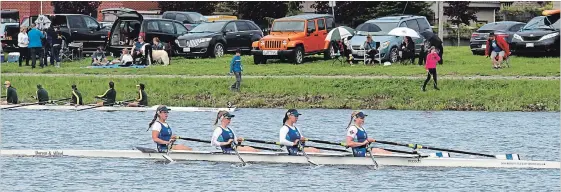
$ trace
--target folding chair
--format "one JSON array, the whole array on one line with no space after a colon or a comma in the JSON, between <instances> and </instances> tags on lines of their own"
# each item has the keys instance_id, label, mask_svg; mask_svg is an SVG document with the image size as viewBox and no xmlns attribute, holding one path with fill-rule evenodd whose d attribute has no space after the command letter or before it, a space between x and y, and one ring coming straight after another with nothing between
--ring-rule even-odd
<instances>
[{"instance_id":1,"label":"folding chair","mask_svg":"<svg viewBox=\"0 0 561 192\"><path fill-rule=\"evenodd\" d=\"M72 53L70 49L66 43L66 39L65 41L63 38L61 46L61 51L60 49L59 55L61 59L61 63L63 61L73 61L72 54Z\"/></svg>"},{"instance_id":2,"label":"folding chair","mask_svg":"<svg viewBox=\"0 0 561 192\"><path fill-rule=\"evenodd\" d=\"M334 49L335 53L334 54L334 58L332 64L333 65L337 62L342 65L344 60L342 58L343 55L341 53L345 52L344 51L340 42L334 42Z\"/></svg>"}]
</instances>

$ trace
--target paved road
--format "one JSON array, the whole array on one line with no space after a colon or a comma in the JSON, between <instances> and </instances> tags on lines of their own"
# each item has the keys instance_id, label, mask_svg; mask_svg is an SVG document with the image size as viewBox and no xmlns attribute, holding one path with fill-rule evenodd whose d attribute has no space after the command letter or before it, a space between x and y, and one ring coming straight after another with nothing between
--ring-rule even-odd
<instances>
[{"instance_id":1,"label":"paved road","mask_svg":"<svg viewBox=\"0 0 561 192\"><path fill-rule=\"evenodd\" d=\"M11 76L36 76L59 77L82 77L86 76L93 77L107 77L130 78L146 77L161 78L229 78L233 78L233 76L227 76L205 75L201 76L181 75L119 75L97 74L49 74L27 73L3 73L0 75ZM425 79L427 76L360 76L338 75L331 76L315 75L305 75L283 76L258 76L244 75L243 77L244 79L251 78L330 78L339 79L343 78L350 79ZM505 79L508 80L558 80L561 78L558 76L556 77L552 76L548 77L532 76L438 76L439 79L472 79L495 80Z\"/></svg>"}]
</instances>

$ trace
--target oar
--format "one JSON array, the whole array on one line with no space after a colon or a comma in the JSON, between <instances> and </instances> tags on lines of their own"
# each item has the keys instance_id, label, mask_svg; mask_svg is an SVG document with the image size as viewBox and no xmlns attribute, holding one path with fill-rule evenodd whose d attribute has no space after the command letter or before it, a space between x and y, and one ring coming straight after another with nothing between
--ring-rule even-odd
<instances>
[{"instance_id":1,"label":"oar","mask_svg":"<svg viewBox=\"0 0 561 192\"><path fill-rule=\"evenodd\" d=\"M77 111L81 111L91 109L102 107L106 106L104 105L100 105L102 106L95 106L87 108L84 108L76 110ZM120 101L121 102L128 102L136 100L134 99L130 99L132 100ZM109 106L114 104L119 102L115 102L113 103L109 103Z\"/></svg>"},{"instance_id":2,"label":"oar","mask_svg":"<svg viewBox=\"0 0 561 192\"><path fill-rule=\"evenodd\" d=\"M342 142L336 143L338 142L334 142L319 140L306 138L308 139L305 140L317 143L327 144L334 145L342 146L347 147L346 144L347 143Z\"/></svg>"},{"instance_id":3,"label":"oar","mask_svg":"<svg viewBox=\"0 0 561 192\"><path fill-rule=\"evenodd\" d=\"M472 152L450 149L439 148L427 146L425 146L418 144L407 144L394 142L377 140L374 142L385 144L408 147L414 149L425 149L430 150L445 151L455 153L465 154L472 155L488 157L500 159L519 159L518 155L516 154L496 155L485 154Z\"/></svg>"},{"instance_id":4,"label":"oar","mask_svg":"<svg viewBox=\"0 0 561 192\"><path fill-rule=\"evenodd\" d=\"M372 149L369 145L369 143L366 147L366 148L369 153L372 160L374 164L374 170L377 170L379 166L377 162L374 158L372 151Z\"/></svg>"},{"instance_id":5,"label":"oar","mask_svg":"<svg viewBox=\"0 0 561 192\"><path fill-rule=\"evenodd\" d=\"M261 150L265 150L272 151L280 152L284 150L280 149L276 149L263 147L248 145L242 145L244 144L240 145L241 146L246 146Z\"/></svg>"},{"instance_id":6,"label":"oar","mask_svg":"<svg viewBox=\"0 0 561 192\"><path fill-rule=\"evenodd\" d=\"M169 156L171 149L172 151L173 144L175 141L176 140L172 141L173 142L167 144L167 150L165 155L161 155L167 160L171 162L170 163L174 162L174 160Z\"/></svg>"},{"instance_id":7,"label":"oar","mask_svg":"<svg viewBox=\"0 0 561 192\"><path fill-rule=\"evenodd\" d=\"M32 103L22 104L15 106L14 106L3 108L1 109L8 109L21 107L26 106L33 105L42 104L50 102L54 102L59 101L68 100L72 98L65 98L63 99L48 101L47 101Z\"/></svg>"},{"instance_id":8,"label":"oar","mask_svg":"<svg viewBox=\"0 0 561 192\"><path fill-rule=\"evenodd\" d=\"M183 140L192 141L206 143L211 143L211 141L209 140L203 140L194 138L190 138L178 137L176 138L179 139ZM246 146L261 150L278 151L283 151L280 149L276 149L263 147L248 145L243 145L243 144L240 146ZM245 138L244 141L247 141Z\"/></svg>"},{"instance_id":9,"label":"oar","mask_svg":"<svg viewBox=\"0 0 561 192\"><path fill-rule=\"evenodd\" d=\"M297 145L298 145L298 149L303 153L309 163L313 165L318 166L318 164L312 161L305 151L304 152L304 148L301 141L299 141Z\"/></svg>"},{"instance_id":10,"label":"oar","mask_svg":"<svg viewBox=\"0 0 561 192\"><path fill-rule=\"evenodd\" d=\"M230 144L232 149L236 152L235 153L239 159L242 163L242 166L246 166L246 163L245 162L241 157L237 150L237 145L233 140Z\"/></svg>"},{"instance_id":11,"label":"oar","mask_svg":"<svg viewBox=\"0 0 561 192\"><path fill-rule=\"evenodd\" d=\"M281 145L280 142L265 141L261 140L249 139L244 138L244 141L259 143L266 144Z\"/></svg>"}]
</instances>

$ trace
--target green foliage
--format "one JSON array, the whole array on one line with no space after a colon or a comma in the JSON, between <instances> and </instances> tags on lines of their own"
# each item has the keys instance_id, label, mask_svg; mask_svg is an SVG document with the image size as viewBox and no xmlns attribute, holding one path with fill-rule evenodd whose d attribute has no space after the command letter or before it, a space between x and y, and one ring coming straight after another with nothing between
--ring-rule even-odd
<instances>
[{"instance_id":1,"label":"green foliage","mask_svg":"<svg viewBox=\"0 0 561 192\"><path fill-rule=\"evenodd\" d=\"M450 20L452 24L457 25L461 24L470 25L470 21L477 21L477 15L476 17L477 10L469 7L470 2L468 1L448 1L446 2L449 6L448 7L444 7L444 15L448 15L451 19Z\"/></svg>"},{"instance_id":2,"label":"green foliage","mask_svg":"<svg viewBox=\"0 0 561 192\"><path fill-rule=\"evenodd\" d=\"M430 3L419 1L408 2L402 1L337 1L335 9L335 18L337 23L355 27L368 20L380 17L398 14L413 15L419 15L427 17L427 20L431 21L434 14L430 8ZM312 6L316 11L318 13L331 13L331 9L328 4L328 1L316 1Z\"/></svg>"},{"instance_id":3,"label":"green foliage","mask_svg":"<svg viewBox=\"0 0 561 192\"><path fill-rule=\"evenodd\" d=\"M552 2L547 2L542 6L536 5L514 6L501 6L501 8L499 12L498 13L503 16L503 20L509 20L523 22L527 22L531 19L537 16L541 16L543 12L541 11L554 9L553 4Z\"/></svg>"},{"instance_id":4,"label":"green foliage","mask_svg":"<svg viewBox=\"0 0 561 192\"><path fill-rule=\"evenodd\" d=\"M34 94L36 90L35 85L39 83L48 90L51 98L56 99L70 97L70 85L76 84L81 92L86 103L95 103L93 96L104 92L107 88L107 83L110 79L115 82L118 101L136 98L136 83L145 83L150 105L164 104L170 106L184 106L223 107L229 101L238 107L259 107L272 108L292 106L296 108L348 108L375 109L420 110L467 110L490 111L559 111L559 102L560 82L553 80L443 80L439 81L440 91L436 91L429 86L426 92L422 92L420 88L422 81L407 79L394 79L296 78L277 79L271 78L244 79L239 93L229 91L229 86L235 79L211 78L198 79L176 78L138 77L133 78L105 77L46 77L2 75L2 81L10 80L17 89L20 100L28 102L35 101L29 96Z\"/></svg>"},{"instance_id":5,"label":"green foliage","mask_svg":"<svg viewBox=\"0 0 561 192\"><path fill-rule=\"evenodd\" d=\"M95 17L97 14L97 10L101 3L100 1L52 1L51 4L54 8L54 13L57 14L78 14L91 15Z\"/></svg>"},{"instance_id":6,"label":"green foliage","mask_svg":"<svg viewBox=\"0 0 561 192\"><path fill-rule=\"evenodd\" d=\"M189 11L198 12L204 15L211 15L215 10L216 4L219 2L211 1L158 1L158 6L161 10L162 12L169 11Z\"/></svg>"}]
</instances>

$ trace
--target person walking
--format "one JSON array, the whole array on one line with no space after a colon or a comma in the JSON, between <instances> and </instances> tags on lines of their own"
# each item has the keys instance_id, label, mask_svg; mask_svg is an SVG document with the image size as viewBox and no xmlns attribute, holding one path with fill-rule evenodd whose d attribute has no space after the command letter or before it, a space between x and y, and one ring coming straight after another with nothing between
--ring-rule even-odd
<instances>
[{"instance_id":1,"label":"person walking","mask_svg":"<svg viewBox=\"0 0 561 192\"><path fill-rule=\"evenodd\" d=\"M231 90L235 91L239 91L240 86L241 82L241 73L243 70L242 64L241 61L241 51L240 49L236 49L236 53L234 57L232 59L230 63L230 74L234 74L236 78L236 82L235 83L231 85Z\"/></svg>"},{"instance_id":2,"label":"person walking","mask_svg":"<svg viewBox=\"0 0 561 192\"><path fill-rule=\"evenodd\" d=\"M44 64L41 60L42 52L42 47L43 45L42 40L44 37L43 33L36 28L34 24L31 29L28 33L29 43L28 45L32 61L32 68L36 68L36 60L39 59L40 65L42 68Z\"/></svg>"},{"instance_id":3,"label":"person walking","mask_svg":"<svg viewBox=\"0 0 561 192\"><path fill-rule=\"evenodd\" d=\"M26 61L26 66L29 66L29 49L28 51L29 39L27 33L27 28L23 26L20 28L20 32L18 35L18 40L19 54L20 52L19 59L19 66L22 67L22 63L24 56Z\"/></svg>"},{"instance_id":4,"label":"person walking","mask_svg":"<svg viewBox=\"0 0 561 192\"><path fill-rule=\"evenodd\" d=\"M426 91L426 86L427 84L430 80L432 75L434 79L434 89L439 90L440 90L437 86L437 79L436 64L439 60L440 62L440 57L437 52L435 47L433 45L430 49L430 53L427 55L426 59L426 63L425 67L427 72L427 77L422 87L422 91Z\"/></svg>"}]
</instances>

